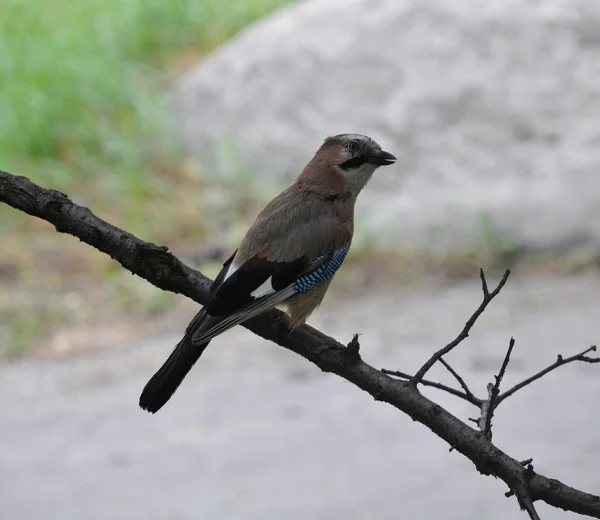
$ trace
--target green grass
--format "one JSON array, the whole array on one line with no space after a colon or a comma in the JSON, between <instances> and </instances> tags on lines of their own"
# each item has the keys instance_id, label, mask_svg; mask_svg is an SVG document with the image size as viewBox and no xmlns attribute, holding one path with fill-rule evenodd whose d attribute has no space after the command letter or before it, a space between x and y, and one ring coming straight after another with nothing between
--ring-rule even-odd
<instances>
[{"instance_id":1,"label":"green grass","mask_svg":"<svg viewBox=\"0 0 600 520\"><path fill-rule=\"evenodd\" d=\"M202 198L206 182L172 139L162 109L162 96L174 80L208 53L249 24L292 0L1 0L0 5L0 169L26 176L43 186L64 191L103 218L148 240L173 246L180 242L201 242L209 231ZM49 277L59 278L52 286L57 306L62 309L61 291L79 291L90 308L100 307L102 297L88 296L90 287L102 287L117 309L125 314L142 307L151 315L169 305L170 299L135 294L114 275L121 269L107 257L67 237L56 235L49 225L0 205L0 232L3 238L0 272L16 273L2 279L12 293L31 297L32 306L40 289L48 286ZM25 312L8 298L0 303L0 332L11 352L24 350L70 313L54 312ZM80 277L73 282L72 266L78 266ZM243 208L234 208L237 215Z\"/></svg>"}]
</instances>

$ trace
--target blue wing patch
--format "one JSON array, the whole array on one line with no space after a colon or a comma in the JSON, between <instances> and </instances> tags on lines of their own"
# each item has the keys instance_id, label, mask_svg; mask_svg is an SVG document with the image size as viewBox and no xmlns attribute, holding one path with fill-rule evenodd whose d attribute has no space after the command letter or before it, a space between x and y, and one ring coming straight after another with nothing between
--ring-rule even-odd
<instances>
[{"instance_id":1,"label":"blue wing patch","mask_svg":"<svg viewBox=\"0 0 600 520\"><path fill-rule=\"evenodd\" d=\"M295 292L296 294L308 291L316 285L323 282L327 281L332 278L335 273L342 264L348 251L348 247L343 247L343 248L336 250L330 260L321 265L312 272L297 279L295 283ZM314 262L317 262L327 255L323 254L316 258Z\"/></svg>"}]
</instances>

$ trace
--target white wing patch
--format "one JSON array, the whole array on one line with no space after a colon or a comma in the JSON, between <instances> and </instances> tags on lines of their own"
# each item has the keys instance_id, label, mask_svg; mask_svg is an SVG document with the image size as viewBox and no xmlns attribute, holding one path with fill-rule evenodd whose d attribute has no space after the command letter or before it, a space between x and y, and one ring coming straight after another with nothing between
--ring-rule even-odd
<instances>
[{"instance_id":1,"label":"white wing patch","mask_svg":"<svg viewBox=\"0 0 600 520\"><path fill-rule=\"evenodd\" d=\"M238 268L238 265L237 267L233 261L230 265L228 270L223 280L223 282L229 278Z\"/></svg>"},{"instance_id":2,"label":"white wing patch","mask_svg":"<svg viewBox=\"0 0 600 520\"><path fill-rule=\"evenodd\" d=\"M273 294L276 292L272 286L272 277L269 277L267 280L251 293L251 297L258 298L265 296Z\"/></svg>"}]
</instances>

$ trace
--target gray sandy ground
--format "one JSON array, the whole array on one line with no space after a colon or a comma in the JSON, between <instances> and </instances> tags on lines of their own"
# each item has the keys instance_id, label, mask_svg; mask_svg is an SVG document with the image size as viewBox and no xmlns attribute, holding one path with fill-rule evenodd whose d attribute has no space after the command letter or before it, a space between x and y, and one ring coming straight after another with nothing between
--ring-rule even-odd
<instances>
[{"instance_id":1,"label":"gray sandy ground","mask_svg":"<svg viewBox=\"0 0 600 520\"><path fill-rule=\"evenodd\" d=\"M186 519L276 520L397 518L491 519L525 518L500 481L478 475L473 465L420 425L333 375L324 374L301 358L269 344L240 328L217 340L167 407L154 417L137 409L139 390L178 338L174 335L143 339L137 344L55 361L28 360L3 366L0 375L0 518L13 520ZM584 275L565 279L536 278L512 280L468 340L450 358L480 394L501 361L511 334L518 342L505 383L506 387L553 361L558 353L575 353L600 340L600 276ZM564 367L504 403L495 420L495 442L516 458L533 458L537 470L588 491L600 493L600 366L580 364ZM311 323L344 341L354 332L362 332L363 357L376 366L414 371L434 349L453 337L480 300L479 286L475 283L411 294L391 289L379 299L348 295L330 298ZM474 415L475 410L449 396L428 392L463 419ZM570 518L574 515L539 505L543 520ZM435 377L447 379L442 370Z\"/></svg>"}]
</instances>

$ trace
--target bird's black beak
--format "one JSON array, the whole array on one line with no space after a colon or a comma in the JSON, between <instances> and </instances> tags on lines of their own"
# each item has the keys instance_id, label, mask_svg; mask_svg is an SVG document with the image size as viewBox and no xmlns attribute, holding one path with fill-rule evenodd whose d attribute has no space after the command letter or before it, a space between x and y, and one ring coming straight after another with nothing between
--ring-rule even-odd
<instances>
[{"instance_id":1,"label":"bird's black beak","mask_svg":"<svg viewBox=\"0 0 600 520\"><path fill-rule=\"evenodd\" d=\"M390 165L396 162L396 157L388 152L381 150L377 154L373 155L368 158L368 162L379 166Z\"/></svg>"}]
</instances>

